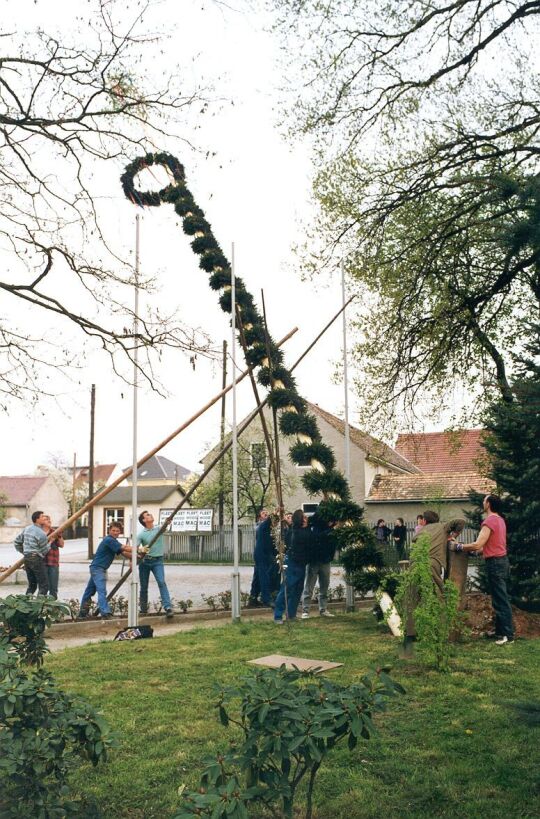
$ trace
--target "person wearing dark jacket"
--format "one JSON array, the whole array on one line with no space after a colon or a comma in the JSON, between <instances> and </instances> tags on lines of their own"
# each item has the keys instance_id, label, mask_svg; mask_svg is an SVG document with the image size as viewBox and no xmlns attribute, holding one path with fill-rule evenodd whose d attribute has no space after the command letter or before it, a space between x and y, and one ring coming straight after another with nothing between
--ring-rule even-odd
<instances>
[{"instance_id":1,"label":"person wearing dark jacket","mask_svg":"<svg viewBox=\"0 0 540 819\"><path fill-rule=\"evenodd\" d=\"M378 547L384 545L388 543L388 539L391 533L391 531L389 527L385 525L384 519L379 519L376 525L373 528Z\"/></svg>"},{"instance_id":2,"label":"person wearing dark jacket","mask_svg":"<svg viewBox=\"0 0 540 819\"><path fill-rule=\"evenodd\" d=\"M292 525L286 536L287 546L285 579L276 598L274 612L274 621L278 624L283 624L283 615L287 609L287 620L295 619L303 588L306 569L306 565L309 561L313 549L314 537L312 530L308 526L308 519L302 510L298 509L292 515Z\"/></svg>"},{"instance_id":3,"label":"person wearing dark jacket","mask_svg":"<svg viewBox=\"0 0 540 819\"><path fill-rule=\"evenodd\" d=\"M407 535L407 528L404 524L403 518L397 518L392 533L392 539L397 551L399 561L405 559L405 550Z\"/></svg>"},{"instance_id":4,"label":"person wearing dark jacket","mask_svg":"<svg viewBox=\"0 0 540 819\"><path fill-rule=\"evenodd\" d=\"M256 528L254 556L254 572L249 601L249 606L257 606L259 593L261 598L261 604L268 607L271 605L271 582L273 569L275 561L275 552L271 534L271 519L267 510L263 509L259 514L259 521Z\"/></svg>"},{"instance_id":5,"label":"person wearing dark jacket","mask_svg":"<svg viewBox=\"0 0 540 819\"><path fill-rule=\"evenodd\" d=\"M319 616L334 617L327 609L327 597L330 580L331 563L335 554L335 543L332 530L329 526L314 516L311 521L311 527L314 541L311 555L307 567L303 591L302 608L302 619L309 619L310 605L314 587L317 579L319 583Z\"/></svg>"}]
</instances>

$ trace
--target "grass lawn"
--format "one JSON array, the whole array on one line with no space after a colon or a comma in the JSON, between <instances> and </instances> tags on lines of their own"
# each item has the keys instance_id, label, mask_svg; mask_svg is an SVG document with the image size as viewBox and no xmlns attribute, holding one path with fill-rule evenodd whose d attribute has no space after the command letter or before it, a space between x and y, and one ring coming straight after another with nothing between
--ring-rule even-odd
<instances>
[{"instance_id":1,"label":"grass lawn","mask_svg":"<svg viewBox=\"0 0 540 819\"><path fill-rule=\"evenodd\" d=\"M74 790L96 798L106 818L168 819L177 804L177 788L184 783L196 786L203 758L226 745L231 731L220 726L213 706L216 683L231 684L249 670L244 661L274 652L343 662L345 667L329 673L333 679L347 683L379 663L392 663L392 674L406 689L406 695L391 701L388 712L376 718L381 735L370 742L361 741L352 753L341 747L331 752L319 774L315 797L317 819L355 819L434 816L500 819L540 816L540 729L516 704L540 701L540 640L522 640L509 647L497 647L489 641L469 642L458 647L451 673L442 675L397 658L397 642L377 626L370 613L337 616L332 622L315 617L288 630L269 623L230 625L146 641L95 644L50 656L45 663L68 690L82 694L100 708L120 736L120 745L107 765L94 768L85 765L73 778Z\"/></svg>"}]
</instances>

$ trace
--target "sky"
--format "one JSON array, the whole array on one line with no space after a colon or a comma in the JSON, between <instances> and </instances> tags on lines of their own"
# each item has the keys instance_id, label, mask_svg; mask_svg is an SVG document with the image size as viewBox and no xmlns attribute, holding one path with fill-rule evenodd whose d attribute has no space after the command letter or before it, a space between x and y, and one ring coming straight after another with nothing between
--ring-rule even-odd
<instances>
[{"instance_id":1,"label":"sky","mask_svg":"<svg viewBox=\"0 0 540 819\"><path fill-rule=\"evenodd\" d=\"M277 340L295 326L300 329L286 347L286 362L292 363L342 303L339 271L325 280L301 281L300 261L291 248L302 241L312 210L310 182L314 171L309 144L287 141L279 126L280 63L278 42L267 28L267 18L219 3L164 0L150 5L149 30L165 29L169 35L155 52L153 71L166 71L175 59L183 65L187 84L201 77L214 83L214 95L221 100L188 136L198 149L216 152L209 160L200 151L187 149L183 160L189 184L227 255L234 242L236 271L258 302L264 287L270 332ZM88 462L90 387L96 385L95 461L125 466L132 462L132 388L113 373L107 356L88 349L83 368L68 380L58 371L56 400L43 398L34 409L17 404L0 416L1 474L30 474L53 453L80 464ZM154 277L161 302L178 310L178 318L205 330L219 349L224 338L231 342L228 322L170 208L148 209L141 214L141 267L143 275ZM189 417L221 388L221 364L199 358L194 369L180 352L167 351L156 372L168 393L161 396L142 383L138 395L138 456L145 453ZM333 382L336 363L341 357L342 329L339 320L297 371L300 393L330 411L342 415L344 404L343 386ZM72 0L68 6L48 0L21 0L16 4L3 2L4 25L19 25L23 16L26 30L42 27L68 33L86 10L87 2ZM219 409L218 405L162 451L164 455L191 469L198 470L200 458L219 436ZM133 250L135 209L124 197L115 179L104 178L103 208L109 227L129 253ZM248 414L255 404L247 379L238 392L238 418ZM64 343L83 346L83 339L69 328L45 326L42 333L65 334ZM155 295L140 294L141 315ZM230 422L232 409L230 400L226 411ZM186 125L179 123L179 133L185 134Z\"/></svg>"}]
</instances>

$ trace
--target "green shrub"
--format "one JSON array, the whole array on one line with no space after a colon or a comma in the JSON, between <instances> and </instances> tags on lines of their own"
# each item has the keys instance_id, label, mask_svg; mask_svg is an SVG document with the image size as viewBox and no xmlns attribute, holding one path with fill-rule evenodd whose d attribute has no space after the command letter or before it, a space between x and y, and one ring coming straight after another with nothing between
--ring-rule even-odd
<instances>
[{"instance_id":1,"label":"green shrub","mask_svg":"<svg viewBox=\"0 0 540 819\"><path fill-rule=\"evenodd\" d=\"M311 819L313 794L316 775L326 756L338 742L346 741L350 752L356 747L359 739L369 740L375 730L372 718L374 712L384 710L386 698L404 690L385 673L390 669L381 669L350 686L340 685L320 676L295 670L289 671L283 666L279 669L265 669L245 678L240 687L222 689L216 706L223 726L234 725L241 730L242 738L227 750L208 761L197 791L180 788L181 806L174 819L187 819L194 816L205 816L214 819L247 819L249 805L269 806L273 814L290 819L293 815L299 787L304 780L307 784L306 819Z\"/></svg>"},{"instance_id":2,"label":"green shrub","mask_svg":"<svg viewBox=\"0 0 540 819\"><path fill-rule=\"evenodd\" d=\"M415 630L420 652L428 663L433 664L438 671L448 671L451 653L450 636L459 627L461 616L459 610L459 592L457 586L450 580L444 581L442 594L438 591L432 578L431 563L429 553L430 543L428 537L420 536L411 548L411 563L409 568L397 577L397 588L394 602L402 621L402 630L409 615L414 612Z\"/></svg>"},{"instance_id":3,"label":"green shrub","mask_svg":"<svg viewBox=\"0 0 540 819\"><path fill-rule=\"evenodd\" d=\"M42 634L49 624L63 617L69 610L68 605L42 597L32 598L24 595L12 595L0 600L0 778L2 782L0 793L0 818L5 819L48 819L81 813L81 806L69 801L68 775L71 768L81 759L89 760L95 765L106 758L113 741L107 725L100 715L85 701L61 691L52 676L41 667L47 648ZM85 806L84 815L91 816L90 808Z\"/></svg>"}]
</instances>

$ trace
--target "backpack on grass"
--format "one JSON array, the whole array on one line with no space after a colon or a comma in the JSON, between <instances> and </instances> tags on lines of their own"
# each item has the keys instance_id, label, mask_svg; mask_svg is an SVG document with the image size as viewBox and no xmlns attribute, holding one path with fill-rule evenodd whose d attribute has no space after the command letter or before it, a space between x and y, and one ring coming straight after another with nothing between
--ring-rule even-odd
<instances>
[{"instance_id":1,"label":"backpack on grass","mask_svg":"<svg viewBox=\"0 0 540 819\"><path fill-rule=\"evenodd\" d=\"M142 625L138 627L132 627L125 629L119 631L114 638L114 641L119 641L143 639L153 637L153 628L148 625Z\"/></svg>"}]
</instances>

